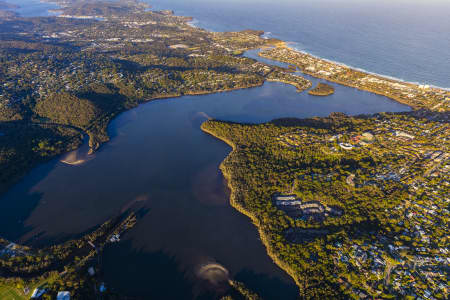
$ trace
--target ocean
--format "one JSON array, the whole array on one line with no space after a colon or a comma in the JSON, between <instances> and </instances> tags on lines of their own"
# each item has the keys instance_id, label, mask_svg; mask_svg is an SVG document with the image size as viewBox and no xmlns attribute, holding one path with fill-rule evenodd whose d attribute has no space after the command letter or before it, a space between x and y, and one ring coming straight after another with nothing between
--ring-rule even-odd
<instances>
[{"instance_id":1,"label":"ocean","mask_svg":"<svg viewBox=\"0 0 450 300\"><path fill-rule=\"evenodd\" d=\"M444 0L281 0L275 1L261 0L145 0L155 9L171 9L178 15L192 16L196 26L215 31L235 31L247 29L264 30L269 36L290 42L290 46L317 56L371 72L407 81L433 85L450 89L450 0Z\"/></svg>"},{"instance_id":2,"label":"ocean","mask_svg":"<svg viewBox=\"0 0 450 300\"><path fill-rule=\"evenodd\" d=\"M200 126L208 117L236 122L255 123L266 122L275 118L325 116L337 111L351 115L406 111L410 108L385 97L332 83L336 90L335 94L319 99L304 92L299 94L293 86L268 81L261 87L214 94L153 101L121 114L107 127L111 140L83 164L69 165L66 154L38 166L0 198L0 237L32 245L48 245L80 235L127 208L137 205L142 207L142 214L137 225L121 238L121 242L109 245L102 256L106 286L124 294L149 299L199 299L193 294L204 291L204 279L197 270L206 265L226 269L231 278L242 282L265 299L297 299L298 291L292 279L272 262L260 240L256 229L249 219L234 209L229 202L229 192L218 166L231 150L229 146L201 131ZM410 80L450 87L449 79L445 75L449 60L448 43L441 31L416 27L418 32L432 31L435 36L430 46L422 36L410 51L405 50L413 34L404 29L404 41L393 43L399 35L400 21L383 24L379 23L388 13L398 16L405 12L392 12L385 3L386 15L378 11L371 16L370 8L375 2L370 0L355 2L354 8L328 0L294 2L281 0L276 3L260 1L153 0L154 9L175 9L177 14L194 16L198 26L213 30L237 30L252 28L265 30L268 35L292 42L295 47L319 56L375 72ZM418 53L428 47L438 54L421 57ZM437 22L433 17L424 27L433 28L448 21ZM45 15L45 10L38 7L26 15ZM83 158L87 149L85 145L77 151ZM245 55L256 57L255 51L250 51ZM315 83L321 81L305 76Z\"/></svg>"},{"instance_id":3,"label":"ocean","mask_svg":"<svg viewBox=\"0 0 450 300\"><path fill-rule=\"evenodd\" d=\"M7 0L4 2L8 2L19 6L19 8L15 10L20 16L27 17L34 17L47 16L56 15L48 10L53 10L60 7L53 3L42 2L39 0Z\"/></svg>"}]
</instances>

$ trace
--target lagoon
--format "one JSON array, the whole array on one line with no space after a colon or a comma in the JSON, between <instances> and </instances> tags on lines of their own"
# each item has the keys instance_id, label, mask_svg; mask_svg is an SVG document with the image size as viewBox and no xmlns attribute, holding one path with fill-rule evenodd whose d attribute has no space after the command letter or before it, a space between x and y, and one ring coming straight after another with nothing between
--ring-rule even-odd
<instances>
[{"instance_id":1,"label":"lagoon","mask_svg":"<svg viewBox=\"0 0 450 300\"><path fill-rule=\"evenodd\" d=\"M34 245L48 245L80 235L127 209L138 209L140 217L138 224L121 238L121 242L108 246L101 260L107 285L122 293L154 299L190 299L211 292L211 285L205 283L201 270L206 264L224 269L235 279L243 282L265 299L296 299L297 288L292 280L270 260L251 221L229 205L229 192L218 167L230 151L230 147L200 130L200 124L209 118L238 122L253 123L266 122L276 118L326 116L333 112L341 112L351 115L406 111L411 108L381 96L334 84L335 94L321 99L304 93L298 93L294 87L280 83L268 82L261 87L216 94L152 101L122 114L112 122L108 128L111 140L92 156L87 156L88 148L86 144L78 150L38 166L0 199L0 236L19 242ZM256 55L256 51L250 51L245 55L268 62ZM323 80L305 76L315 84ZM46 10L33 12L38 15ZM230 27L243 25L234 23Z\"/></svg>"},{"instance_id":2,"label":"lagoon","mask_svg":"<svg viewBox=\"0 0 450 300\"><path fill-rule=\"evenodd\" d=\"M275 118L325 116L337 111L353 115L386 111L408 111L408 107L381 96L337 85L335 94L328 97L320 98L297 92L294 87L280 83L267 82L261 87L209 95L184 97L150 102L120 115L109 126L111 141L105 145L92 157L83 164L69 165L61 162L65 156L37 167L0 199L0 236L29 244L44 245L79 235L128 208L139 207L143 218L120 242L107 248L103 260L107 284L122 292L139 296L169 299L180 299L180 295L194 295L205 290L196 284L200 281L195 271L205 263L217 263L225 267L233 277L243 282L267 299L295 299L297 289L292 280L271 261L259 239L256 229L248 219L230 207L227 188L218 168L231 149L225 144L201 131L200 124L208 118L255 123L270 121Z\"/></svg>"},{"instance_id":3,"label":"lagoon","mask_svg":"<svg viewBox=\"0 0 450 300\"><path fill-rule=\"evenodd\" d=\"M316 56L372 72L401 79L407 81L433 85L450 89L450 77L448 69L450 62L450 1L444 0L363 0L275 0L145 0L155 9L172 9L179 15L192 16L196 26L215 31L236 31L248 29L263 30L270 36L289 42L291 47L301 50Z\"/></svg>"}]
</instances>

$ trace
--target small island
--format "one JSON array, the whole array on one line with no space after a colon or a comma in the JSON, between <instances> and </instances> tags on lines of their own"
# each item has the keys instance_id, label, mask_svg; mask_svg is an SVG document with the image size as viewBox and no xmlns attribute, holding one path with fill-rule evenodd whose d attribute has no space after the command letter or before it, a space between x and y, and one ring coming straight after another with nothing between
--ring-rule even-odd
<instances>
[{"instance_id":1,"label":"small island","mask_svg":"<svg viewBox=\"0 0 450 300\"><path fill-rule=\"evenodd\" d=\"M308 90L308 94L316 96L328 96L334 94L334 88L331 86L325 83L318 83L317 86L309 91Z\"/></svg>"},{"instance_id":2,"label":"small island","mask_svg":"<svg viewBox=\"0 0 450 300\"><path fill-rule=\"evenodd\" d=\"M204 131L226 142L234 149L220 166L230 188L232 206L253 220L270 257L293 278L299 289L299 297L308 299L448 298L448 238L449 150L450 90L405 82L368 73L288 48L288 44L278 39L264 39L262 31L210 32L188 24L193 18L174 15L172 11L150 11L146 3L135 0L106 1L66 0L40 0L58 4L58 16L23 18L13 11L15 5L0 0L0 77L0 194L4 193L35 166L78 148L89 135L90 155L109 140L108 124L121 113L148 101L190 95L200 95L261 86L267 81L291 84L300 92L310 89L313 84L299 72L322 80L384 96L412 107L413 112L350 117L337 113L325 118L283 119L264 124L240 124L209 120L201 126ZM18 245L0 238L0 298L26 299L31 296L56 298L59 293L78 299L96 299L101 294L109 299L125 299L103 284L101 257L104 247L119 241L121 235L135 224L138 216L122 214L75 239L39 249ZM229 278L224 267L215 264L202 267L203 272L224 273L230 288L221 300L258 298L242 284ZM262 49L258 56L287 64L287 68L269 65L244 56L251 49ZM335 88L320 82L309 94L323 96L333 94Z\"/></svg>"},{"instance_id":3,"label":"small island","mask_svg":"<svg viewBox=\"0 0 450 300\"><path fill-rule=\"evenodd\" d=\"M424 84L415 84L364 72L339 64L315 57L307 53L294 50L289 48L285 44L281 46L270 48L266 48L257 54L264 58L295 65L305 74L342 85L347 86L385 96L401 103L408 105L416 110L425 109L433 111L444 112L448 111L450 107L450 92L446 90Z\"/></svg>"}]
</instances>

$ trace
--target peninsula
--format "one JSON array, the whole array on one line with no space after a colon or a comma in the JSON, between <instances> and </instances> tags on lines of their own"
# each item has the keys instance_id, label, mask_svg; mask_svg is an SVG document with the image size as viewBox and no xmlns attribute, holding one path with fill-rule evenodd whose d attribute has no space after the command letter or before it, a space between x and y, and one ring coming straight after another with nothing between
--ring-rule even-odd
<instances>
[{"instance_id":1,"label":"peninsula","mask_svg":"<svg viewBox=\"0 0 450 300\"><path fill-rule=\"evenodd\" d=\"M262 31L211 32L188 25L191 18L174 15L171 11L150 11L147 5L136 0L108 1L54 0L60 7L60 16L24 18L12 13L0 13L0 167L0 195L35 166L80 146L87 135L92 153L109 140L107 125L121 113L150 100L214 93L261 86L268 80L294 85L300 93L312 87L312 82L293 72L296 66L305 74L339 84L382 95L415 108L411 113L350 117L336 113L327 118L277 120L266 124L248 125L209 120L201 128L232 146L233 150L220 167L232 191L231 202L235 208L252 219L271 258L295 280L304 299L357 298L361 299L413 297L448 299L448 252L449 139L450 92L443 89L404 82L364 72L288 48L283 41L262 38ZM44 290L53 297L59 288L70 289L75 295L85 295L82 286L101 291L101 282L86 280L87 263L97 255L93 249L116 241L123 229L135 224L134 214L105 224L82 237L40 251L0 240L3 251L0 257L1 291L6 289L23 297ZM259 56L290 64L288 68L277 67L244 57L243 53L252 49L263 49ZM230 281L238 299L244 295L255 296L238 282ZM314 94L331 94L332 90L323 84L310 91Z\"/></svg>"},{"instance_id":2,"label":"peninsula","mask_svg":"<svg viewBox=\"0 0 450 300\"><path fill-rule=\"evenodd\" d=\"M231 205L252 219L271 258L296 280L302 299L374 299L430 297L448 299L448 237L450 233L447 223L450 216L448 209L450 155L448 113L413 112L392 114L383 113L371 116L351 117L336 113L327 118L300 119L284 119L258 125L239 124L210 120L201 125L203 130L232 146L233 150L220 166L232 192Z\"/></svg>"},{"instance_id":3,"label":"peninsula","mask_svg":"<svg viewBox=\"0 0 450 300\"><path fill-rule=\"evenodd\" d=\"M78 239L69 240L64 243L40 249L17 244L0 238L0 294L3 299L44 299L55 299L57 295L64 294L70 295L76 299L95 299L99 297L106 297L110 299L124 299L124 297L111 291L105 286L99 273L101 266L99 257L106 245L120 241L120 237L135 225L138 219L135 212L118 216L107 221L96 229ZM92 291L96 291L93 295Z\"/></svg>"},{"instance_id":4,"label":"peninsula","mask_svg":"<svg viewBox=\"0 0 450 300\"><path fill-rule=\"evenodd\" d=\"M4 192L35 165L80 146L83 136L88 136L92 153L109 140L106 129L110 121L122 112L150 100L213 93L260 86L267 80L285 82L296 86L299 91L309 88L310 82L286 69L257 62L241 55L247 50L277 44L277 40L263 39L261 31L247 30L240 32L210 32L188 25L191 18L176 16L166 11L148 11L148 5L138 1L103 1L89 2L80 0L58 1L60 16L25 18L16 16L0 17L0 110L0 166L0 193Z\"/></svg>"},{"instance_id":5,"label":"peninsula","mask_svg":"<svg viewBox=\"0 0 450 300\"><path fill-rule=\"evenodd\" d=\"M410 106L416 109L426 109L443 112L450 110L450 91L426 85L415 84L396 80L378 75L371 74L351 68L347 66L316 57L306 53L297 51L287 47L286 45L280 45L277 47L264 49L258 54L262 57L279 61L297 66L303 73L347 86L352 87L385 96L399 102Z\"/></svg>"}]
</instances>

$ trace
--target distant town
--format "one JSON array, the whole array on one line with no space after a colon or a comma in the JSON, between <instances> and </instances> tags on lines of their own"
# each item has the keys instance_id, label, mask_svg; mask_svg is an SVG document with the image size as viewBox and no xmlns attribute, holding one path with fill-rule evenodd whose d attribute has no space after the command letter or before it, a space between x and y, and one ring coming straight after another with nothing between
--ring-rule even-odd
<instances>
[{"instance_id":1,"label":"distant town","mask_svg":"<svg viewBox=\"0 0 450 300\"><path fill-rule=\"evenodd\" d=\"M209 120L202 125L202 129L232 146L234 151L222 162L221 169L232 191L230 200L233 207L250 218L258 228L261 240L272 260L294 279L301 299L448 299L449 254L450 136L450 91L426 85L413 84L356 70L349 67L288 48L281 40L263 38L263 31L211 32L190 25L191 17L176 16L172 11L151 11L148 5L137 0L108 1L54 0L60 7L55 12L57 16L24 18L14 12L15 5L0 1L0 170L0 195L7 191L37 165L79 147L85 137L89 137L90 155L109 140L107 125L121 113L150 100L214 93L261 86L268 81L285 83L316 96L327 96L334 93L333 87L323 81L315 87L300 72L327 81L382 95L414 108L411 113L385 113L351 117L336 112L325 118L283 119L257 125L240 124ZM138 218L133 213L114 218L79 238L39 250L0 238L0 298L17 299L96 299L107 296L111 299L129 299L124 295L118 295L106 286L101 276L101 265L96 261L105 245L120 242L123 234L134 226ZM222 300L255 299L259 297L238 281L230 281L231 292ZM286 63L288 67L278 67L245 57L245 51L259 48L261 57Z\"/></svg>"},{"instance_id":2,"label":"distant town","mask_svg":"<svg viewBox=\"0 0 450 300\"><path fill-rule=\"evenodd\" d=\"M386 96L390 98L418 109L425 108L441 112L450 110L450 91L445 90L425 85L413 84L392 79L359 71L343 65L315 57L309 54L296 51L285 46L267 49L259 54L262 57L276 60L295 65L303 72L312 76L324 79L344 85Z\"/></svg>"}]
</instances>

